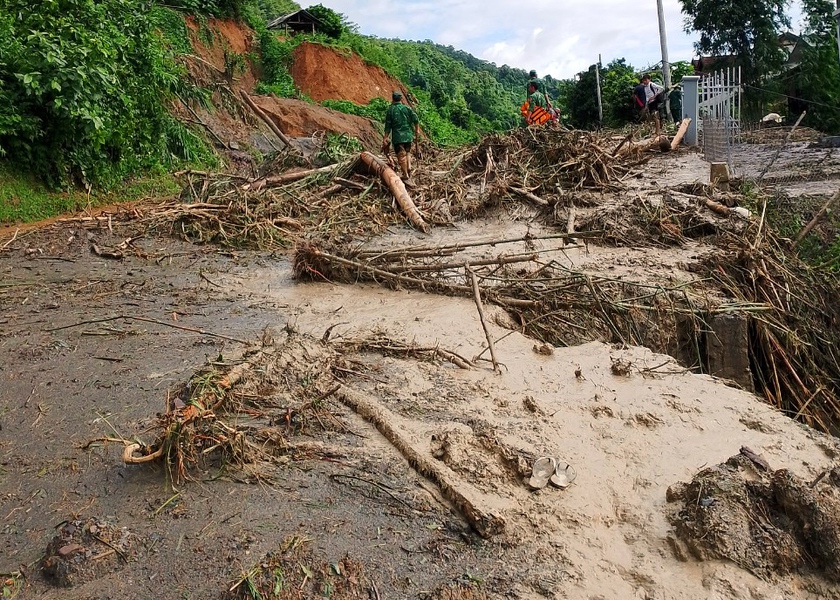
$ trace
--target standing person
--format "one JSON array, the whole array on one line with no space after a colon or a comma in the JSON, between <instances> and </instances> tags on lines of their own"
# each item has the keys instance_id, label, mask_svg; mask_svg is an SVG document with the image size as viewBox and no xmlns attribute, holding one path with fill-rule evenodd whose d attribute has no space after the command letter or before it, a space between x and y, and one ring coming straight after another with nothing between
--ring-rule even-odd
<instances>
[{"instance_id":1,"label":"standing person","mask_svg":"<svg viewBox=\"0 0 840 600\"><path fill-rule=\"evenodd\" d=\"M682 109L682 103L683 91L681 85L677 84L672 90L669 95L669 101L671 113L674 120L675 124L679 124L683 120Z\"/></svg>"},{"instance_id":2,"label":"standing person","mask_svg":"<svg viewBox=\"0 0 840 600\"><path fill-rule=\"evenodd\" d=\"M547 102L546 98L538 89L538 84L532 80L528 85L528 98L526 102L522 107L523 115L529 125L540 125L551 119L551 115L547 108Z\"/></svg>"},{"instance_id":3,"label":"standing person","mask_svg":"<svg viewBox=\"0 0 840 600\"><path fill-rule=\"evenodd\" d=\"M537 87L537 91L541 93L545 99L548 110L552 108L552 104L548 95L546 89L544 81L537 76L537 72L535 70L531 70L529 74L529 79L526 88L532 83L535 83ZM528 88L527 97L530 97L531 92Z\"/></svg>"},{"instance_id":4,"label":"standing person","mask_svg":"<svg viewBox=\"0 0 840 600\"><path fill-rule=\"evenodd\" d=\"M402 103L402 93L395 90L392 94L392 103L387 110L385 120L385 131L382 144L387 149L390 135L400 168L403 181L407 187L414 187L415 183L411 178L411 145L415 138L419 136L419 120L415 111L410 107Z\"/></svg>"},{"instance_id":5,"label":"standing person","mask_svg":"<svg viewBox=\"0 0 840 600\"><path fill-rule=\"evenodd\" d=\"M657 138L661 136L661 123L659 115L659 109L664 99L664 88L653 82L648 74L644 74L639 83L634 89L634 99L637 106L641 110L641 115L644 120L654 119Z\"/></svg>"}]
</instances>

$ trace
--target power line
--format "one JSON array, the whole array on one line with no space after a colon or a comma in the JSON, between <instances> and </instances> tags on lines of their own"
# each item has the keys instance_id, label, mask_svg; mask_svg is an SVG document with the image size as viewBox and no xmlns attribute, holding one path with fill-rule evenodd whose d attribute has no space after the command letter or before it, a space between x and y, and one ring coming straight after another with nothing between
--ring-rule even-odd
<instances>
[{"instance_id":1,"label":"power line","mask_svg":"<svg viewBox=\"0 0 840 600\"><path fill-rule=\"evenodd\" d=\"M742 84L744 88L749 88L773 94L787 98L804 102L812 105L819 106L830 109L840 111L840 107L819 102L805 99L793 96L776 91L758 87L747 84Z\"/></svg>"}]
</instances>

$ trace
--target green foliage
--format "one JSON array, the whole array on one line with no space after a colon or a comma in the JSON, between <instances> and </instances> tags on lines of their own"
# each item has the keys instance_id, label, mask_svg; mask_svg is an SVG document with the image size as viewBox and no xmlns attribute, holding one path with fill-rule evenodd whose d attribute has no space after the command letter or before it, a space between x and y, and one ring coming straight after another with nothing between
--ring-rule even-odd
<instances>
[{"instance_id":1,"label":"green foliage","mask_svg":"<svg viewBox=\"0 0 840 600\"><path fill-rule=\"evenodd\" d=\"M26 0L0 0L0 151L53 185L70 182L89 183L95 186L109 186L134 173L205 153L199 140L174 121L165 108L165 102L176 93L192 94L183 82L182 72L173 59L172 46L160 32L161 13L145 11L139 2L128 0L53 0L40 3L35 11Z\"/></svg>"},{"instance_id":2,"label":"green foliage","mask_svg":"<svg viewBox=\"0 0 840 600\"><path fill-rule=\"evenodd\" d=\"M253 0L249 6L256 8L261 19L265 21L269 21L277 17L297 11L301 8L299 4L291 0Z\"/></svg>"},{"instance_id":3,"label":"green foliage","mask_svg":"<svg viewBox=\"0 0 840 600\"><path fill-rule=\"evenodd\" d=\"M701 39L694 45L699 53L714 56L734 55L741 68L744 82L750 86L745 94L747 112L760 113L764 96L757 90L771 84L770 76L780 70L784 60L784 54L778 43L778 36L782 28L791 26L785 11L788 0L680 0L683 12L686 16L686 32L697 31Z\"/></svg>"},{"instance_id":4,"label":"green foliage","mask_svg":"<svg viewBox=\"0 0 840 600\"><path fill-rule=\"evenodd\" d=\"M324 106L343 113L365 117L384 124L385 114L389 105L388 101L382 98L373 98L368 105L362 106L349 101L341 100L326 100L321 103Z\"/></svg>"},{"instance_id":5,"label":"green foliage","mask_svg":"<svg viewBox=\"0 0 840 600\"><path fill-rule=\"evenodd\" d=\"M94 192L90 194L75 190L55 191L34 180L31 174L22 172L21 167L13 167L7 163L0 163L0 222L7 223L30 222L92 207L143 198L164 196L175 193L180 189L171 176L162 174L128 181L117 193L108 193Z\"/></svg>"},{"instance_id":6,"label":"green foliage","mask_svg":"<svg viewBox=\"0 0 840 600\"><path fill-rule=\"evenodd\" d=\"M325 7L321 4L309 6L306 10L320 21L319 31L331 38L339 38L346 30L343 16L329 8Z\"/></svg>"},{"instance_id":7,"label":"green foliage","mask_svg":"<svg viewBox=\"0 0 840 600\"><path fill-rule=\"evenodd\" d=\"M262 62L263 80L257 85L257 92L265 94L272 93L280 97L292 98L297 96L297 90L289 70L292 60L293 49L302 41L302 36L293 36L289 39L283 40L269 30L263 28L259 33L259 38Z\"/></svg>"},{"instance_id":8,"label":"green foliage","mask_svg":"<svg viewBox=\"0 0 840 600\"><path fill-rule=\"evenodd\" d=\"M448 146L457 146L477 142L480 136L476 130L468 131L459 127L442 115L432 103L429 93L423 90L414 90L418 101L416 108L422 129L427 133L432 140L441 145Z\"/></svg>"},{"instance_id":9,"label":"green foliage","mask_svg":"<svg viewBox=\"0 0 840 600\"><path fill-rule=\"evenodd\" d=\"M671 64L671 79L673 86L682 81L682 77L694 75L694 68L690 61L678 61Z\"/></svg>"},{"instance_id":10,"label":"green foliage","mask_svg":"<svg viewBox=\"0 0 840 600\"><path fill-rule=\"evenodd\" d=\"M598 127L598 118L597 95L595 71L595 65L591 65L587 71L579 73L577 80L573 88L569 90L568 98L570 122L577 128L584 129L592 129Z\"/></svg>"},{"instance_id":11,"label":"green foliage","mask_svg":"<svg viewBox=\"0 0 840 600\"><path fill-rule=\"evenodd\" d=\"M343 160L352 155L356 155L364 150L363 144L356 138L349 136L345 133L339 134L329 133L316 156L316 162L327 164L332 164Z\"/></svg>"},{"instance_id":12,"label":"green foliage","mask_svg":"<svg viewBox=\"0 0 840 600\"><path fill-rule=\"evenodd\" d=\"M604 122L607 127L621 127L633 121L635 117L632 98L633 88L638 82L638 78L633 67L627 64L625 58L615 60L608 64L606 68L602 70L602 102L604 110Z\"/></svg>"},{"instance_id":13,"label":"green foliage","mask_svg":"<svg viewBox=\"0 0 840 600\"><path fill-rule=\"evenodd\" d=\"M834 8L833 2L826 0L803 0L802 5L805 18L802 59L800 67L788 75L788 91L793 95L804 99L809 102L807 119L822 131L833 134L840 134L840 62L838 58L835 24L832 15Z\"/></svg>"},{"instance_id":14,"label":"green foliage","mask_svg":"<svg viewBox=\"0 0 840 600\"><path fill-rule=\"evenodd\" d=\"M239 18L243 16L244 9L250 0L168 0L165 5L179 8L191 13L199 15L205 15L217 17L222 17Z\"/></svg>"}]
</instances>

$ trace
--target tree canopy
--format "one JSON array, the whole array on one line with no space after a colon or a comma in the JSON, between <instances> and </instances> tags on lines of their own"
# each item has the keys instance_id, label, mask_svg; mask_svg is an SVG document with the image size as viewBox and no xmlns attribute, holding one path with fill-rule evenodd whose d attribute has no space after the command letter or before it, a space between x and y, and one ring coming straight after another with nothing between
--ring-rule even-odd
<instances>
[{"instance_id":1,"label":"tree canopy","mask_svg":"<svg viewBox=\"0 0 840 600\"><path fill-rule=\"evenodd\" d=\"M784 61L784 53L777 39L782 28L791 26L786 10L790 0L680 0L683 12L686 16L685 30L690 34L693 30L701 35L695 46L700 55L721 56L734 55L736 63L741 66L743 81L749 85L744 101L758 111L765 96L760 91L768 77L778 73Z\"/></svg>"}]
</instances>

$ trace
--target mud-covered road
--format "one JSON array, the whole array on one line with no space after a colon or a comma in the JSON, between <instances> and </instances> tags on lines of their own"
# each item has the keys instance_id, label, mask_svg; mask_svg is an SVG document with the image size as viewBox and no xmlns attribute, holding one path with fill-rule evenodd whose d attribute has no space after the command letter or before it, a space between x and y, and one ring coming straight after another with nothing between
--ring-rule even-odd
<instances>
[{"instance_id":1,"label":"mud-covered road","mask_svg":"<svg viewBox=\"0 0 840 600\"><path fill-rule=\"evenodd\" d=\"M334 398L323 399L325 408L342 426L284 430L289 444L316 444L330 452L290 453L266 466L258 482L235 467L191 469L189 482L172 482L160 464L125 465L122 440L152 441L157 415L166 411L169 393L206 363L234 359L270 329L279 340L289 331L319 341L328 329L337 341L374 333L427 347L439 346L471 358L483 350L485 339L473 301L370 286L294 283L288 257L222 249L142 236L120 261L96 255L90 245L111 249L138 232L114 225L67 221L19 235L0 252L0 568L7 590L21 598L206 599L248 593L242 577L255 569L271 574L278 597L393 598L729 598L840 597L839 587L812 575L763 580L725 561L699 561L674 554L666 488L750 446L773 465L812 480L837 460L836 441L794 423L753 396L707 376L690 374L669 358L643 349L594 343L545 352L532 340L503 328L504 313L488 307L490 329L503 369L498 376L484 360L464 371L447 362L358 352L342 382L377 400L400 422L415 450L442 467L463 490L504 518L505 533L482 540L432 481L420 475L376 429ZM673 256L658 250L564 248L541 246L540 251L564 256L579 268L608 269L628 277L691 277L685 266L702 247L675 248ZM574 466L578 477L568 489L529 490L519 466L545 454ZM438 236L458 239L529 226L490 218ZM67 537L50 547L72 569L57 584L40 567L51 540L62 532ZM120 534L86 548L77 533L93 524L104 540L104 530ZM267 553L298 551L280 567ZM390 241L412 241L419 234L399 232Z\"/></svg>"}]
</instances>

